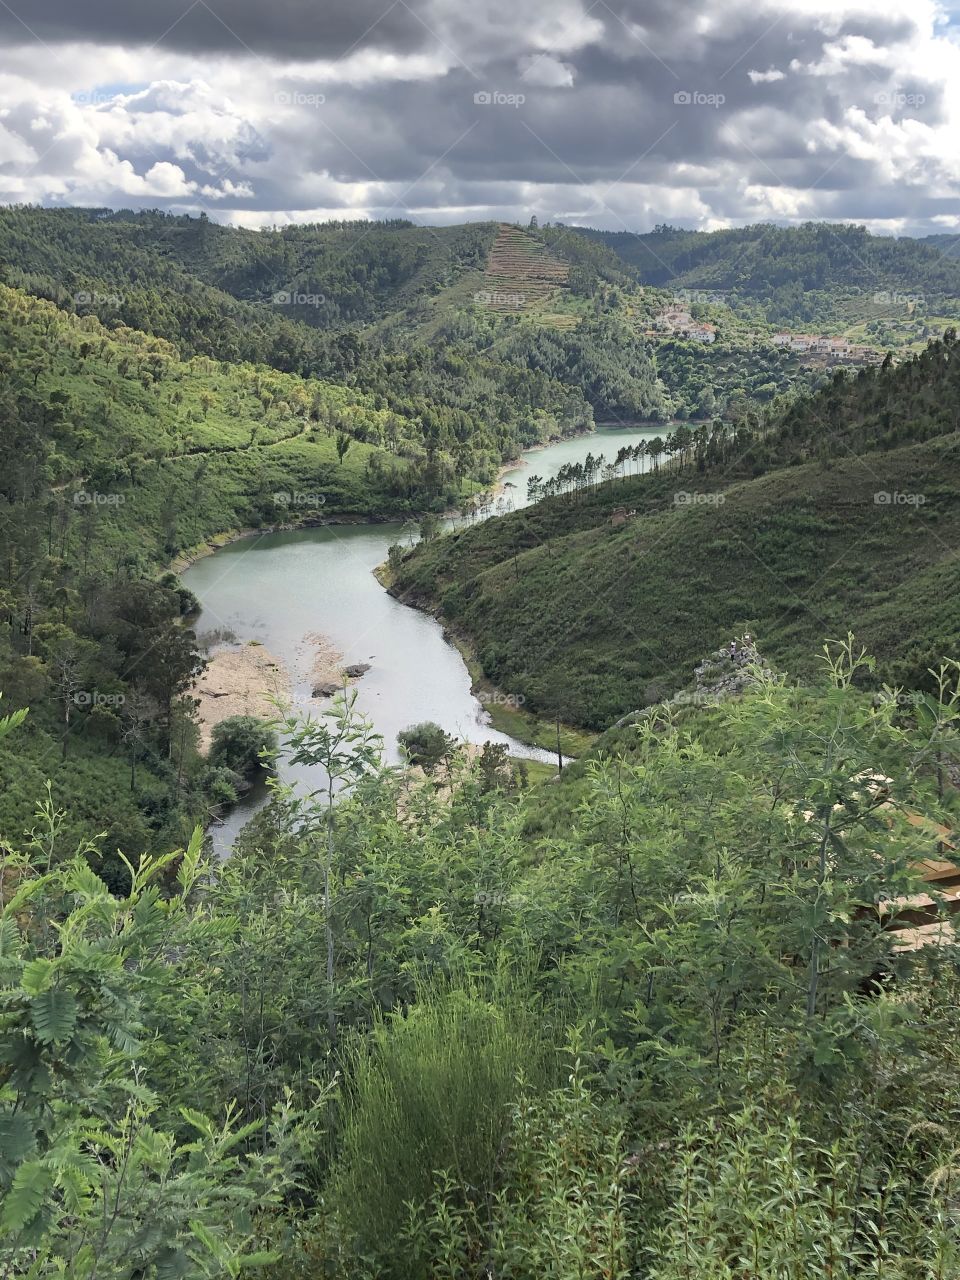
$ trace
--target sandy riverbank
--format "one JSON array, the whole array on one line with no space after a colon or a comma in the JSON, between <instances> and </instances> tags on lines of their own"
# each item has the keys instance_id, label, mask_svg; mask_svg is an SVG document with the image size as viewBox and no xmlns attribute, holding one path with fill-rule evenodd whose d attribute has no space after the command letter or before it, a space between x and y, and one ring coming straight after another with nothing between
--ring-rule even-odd
<instances>
[{"instance_id":1,"label":"sandy riverbank","mask_svg":"<svg viewBox=\"0 0 960 1280\"><path fill-rule=\"evenodd\" d=\"M311 702L326 702L336 691L354 683L365 671L343 667L343 657L327 636L319 632L308 632L298 646L294 672L259 643L217 645L209 655L206 669L193 688L199 700L200 748L204 754L209 750L214 726L231 716L246 715L269 719L279 715L275 700L290 705L294 684L303 681L311 687ZM369 664L359 664L359 668L369 669Z\"/></svg>"},{"instance_id":2,"label":"sandy riverbank","mask_svg":"<svg viewBox=\"0 0 960 1280\"><path fill-rule=\"evenodd\" d=\"M200 749L205 754L209 749L215 725L233 716L245 715L268 719L279 714L272 698L288 704L291 694L291 677L282 663L260 644L251 643L233 647L221 647L210 654L207 667L193 688L199 700Z\"/></svg>"}]
</instances>

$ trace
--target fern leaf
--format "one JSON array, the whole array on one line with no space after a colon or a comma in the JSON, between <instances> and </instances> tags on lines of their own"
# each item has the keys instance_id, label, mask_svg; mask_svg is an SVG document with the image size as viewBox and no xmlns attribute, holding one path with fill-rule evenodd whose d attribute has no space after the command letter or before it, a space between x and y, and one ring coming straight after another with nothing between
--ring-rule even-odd
<instances>
[{"instance_id":1,"label":"fern leaf","mask_svg":"<svg viewBox=\"0 0 960 1280\"><path fill-rule=\"evenodd\" d=\"M34 996L38 995L48 987L55 967L53 962L43 957L37 957L26 964L23 969L21 980L23 988L29 995Z\"/></svg>"},{"instance_id":2,"label":"fern leaf","mask_svg":"<svg viewBox=\"0 0 960 1280\"><path fill-rule=\"evenodd\" d=\"M59 987L43 992L31 1002L31 1018L38 1038L44 1043L60 1043L68 1039L75 1028L77 1015L77 1007L75 997L68 991Z\"/></svg>"},{"instance_id":3,"label":"fern leaf","mask_svg":"<svg viewBox=\"0 0 960 1280\"><path fill-rule=\"evenodd\" d=\"M33 1160L21 1163L16 1172L11 1187L4 1200L0 1221L0 1234L14 1235L19 1233L38 1216L51 1183L52 1174L41 1161Z\"/></svg>"},{"instance_id":4,"label":"fern leaf","mask_svg":"<svg viewBox=\"0 0 960 1280\"><path fill-rule=\"evenodd\" d=\"M34 1130L23 1111L15 1114L9 1111L0 1111L0 1185L7 1185L13 1177L16 1167L25 1159L35 1153L36 1144Z\"/></svg>"}]
</instances>

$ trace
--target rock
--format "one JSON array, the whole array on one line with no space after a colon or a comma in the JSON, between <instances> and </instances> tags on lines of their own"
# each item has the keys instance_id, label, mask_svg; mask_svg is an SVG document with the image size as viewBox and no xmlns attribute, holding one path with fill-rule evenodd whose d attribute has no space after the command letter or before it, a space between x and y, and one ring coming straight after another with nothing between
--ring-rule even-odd
<instances>
[{"instance_id":1,"label":"rock","mask_svg":"<svg viewBox=\"0 0 960 1280\"><path fill-rule=\"evenodd\" d=\"M736 641L735 645L720 649L704 660L694 671L695 690L686 693L686 700L706 701L741 695L745 690L758 684L764 679L769 679L772 673L771 669L758 651L752 639L744 637ZM678 694L675 700L682 700L685 694Z\"/></svg>"},{"instance_id":2,"label":"rock","mask_svg":"<svg viewBox=\"0 0 960 1280\"><path fill-rule=\"evenodd\" d=\"M619 728L657 715L659 708L666 706L706 705L741 696L746 691L771 678L776 673L759 652L751 637L742 637L733 645L722 648L707 657L695 668L693 685L676 693L671 697L656 697L657 690L651 685L649 701L655 703L621 717L612 727Z\"/></svg>"},{"instance_id":3,"label":"rock","mask_svg":"<svg viewBox=\"0 0 960 1280\"><path fill-rule=\"evenodd\" d=\"M363 676L371 668L369 663L350 664L343 669L346 676L352 678L358 678Z\"/></svg>"},{"instance_id":4,"label":"rock","mask_svg":"<svg viewBox=\"0 0 960 1280\"><path fill-rule=\"evenodd\" d=\"M339 691L340 686L337 682L331 681L322 681L315 684L312 690L312 697L316 698L332 696Z\"/></svg>"}]
</instances>

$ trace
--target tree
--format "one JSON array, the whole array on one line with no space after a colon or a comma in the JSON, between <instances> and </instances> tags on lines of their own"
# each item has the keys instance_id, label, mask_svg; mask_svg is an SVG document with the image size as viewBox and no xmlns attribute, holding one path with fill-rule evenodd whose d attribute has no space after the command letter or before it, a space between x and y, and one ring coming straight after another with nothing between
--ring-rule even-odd
<instances>
[{"instance_id":1,"label":"tree","mask_svg":"<svg viewBox=\"0 0 960 1280\"><path fill-rule=\"evenodd\" d=\"M352 444L352 437L343 431L337 432L335 445L340 465L342 465L346 455Z\"/></svg>"},{"instance_id":2,"label":"tree","mask_svg":"<svg viewBox=\"0 0 960 1280\"><path fill-rule=\"evenodd\" d=\"M407 759L411 764L420 766L428 773L432 773L443 761L448 759L456 745L456 739L445 733L439 725L433 722L421 722L402 731L398 735L397 740Z\"/></svg>"},{"instance_id":3,"label":"tree","mask_svg":"<svg viewBox=\"0 0 960 1280\"><path fill-rule=\"evenodd\" d=\"M136 767L138 758L148 739L148 727L158 714L156 703L134 685L125 696L121 712L122 738L129 748L130 754L130 790L134 792L136 785Z\"/></svg>"},{"instance_id":4,"label":"tree","mask_svg":"<svg viewBox=\"0 0 960 1280\"><path fill-rule=\"evenodd\" d=\"M278 742L276 730L268 722L246 714L225 718L213 727L209 755L209 764L228 769L248 780L257 775L262 769L271 767L276 754Z\"/></svg>"},{"instance_id":5,"label":"tree","mask_svg":"<svg viewBox=\"0 0 960 1280\"><path fill-rule=\"evenodd\" d=\"M433 512L428 512L421 515L420 524L420 537L425 542L431 542L439 536L440 530L440 522L437 516Z\"/></svg>"},{"instance_id":6,"label":"tree","mask_svg":"<svg viewBox=\"0 0 960 1280\"><path fill-rule=\"evenodd\" d=\"M382 739L373 733L369 722L356 709L356 690L337 695L323 720L287 718L280 725L288 761L293 765L318 766L325 772L326 781L321 787L310 792L304 800L294 799L288 789L286 793L293 814L304 834L312 833L316 819L320 819L326 832L323 877L324 929L326 940L327 1023L331 1045L336 1041L337 1024L335 980L335 944L332 907L332 881L336 827L334 800L338 792L358 783L365 775L377 769L381 763Z\"/></svg>"}]
</instances>

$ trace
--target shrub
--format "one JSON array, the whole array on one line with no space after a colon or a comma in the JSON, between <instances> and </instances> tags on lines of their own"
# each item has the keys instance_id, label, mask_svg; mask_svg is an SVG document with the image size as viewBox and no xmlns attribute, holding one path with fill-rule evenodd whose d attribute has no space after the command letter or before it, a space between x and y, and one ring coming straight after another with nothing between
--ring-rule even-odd
<instances>
[{"instance_id":1,"label":"shrub","mask_svg":"<svg viewBox=\"0 0 960 1280\"><path fill-rule=\"evenodd\" d=\"M423 722L409 727L398 734L398 742L411 764L419 765L428 773L432 772L451 751L455 745L455 738L446 734L440 726L432 722Z\"/></svg>"},{"instance_id":2,"label":"shrub","mask_svg":"<svg viewBox=\"0 0 960 1280\"><path fill-rule=\"evenodd\" d=\"M447 1181L446 1175L478 1205L494 1191L498 1161L524 1077L537 1092L551 1075L552 1055L527 994L506 992L496 1006L473 991L455 989L439 994L429 994L404 1017L398 1015L376 1025L366 1046L359 1042L347 1058L345 1104L335 1187L338 1216L361 1256L376 1256L382 1268L377 1274L411 1280L422 1272L408 1253L398 1258L397 1241L410 1220L410 1204L425 1205Z\"/></svg>"},{"instance_id":3,"label":"shrub","mask_svg":"<svg viewBox=\"0 0 960 1280\"><path fill-rule=\"evenodd\" d=\"M211 765L222 766L248 779L255 776L265 765L261 753L274 754L277 748L277 735L267 722L251 716L234 716L224 720L213 728L209 760Z\"/></svg>"}]
</instances>

